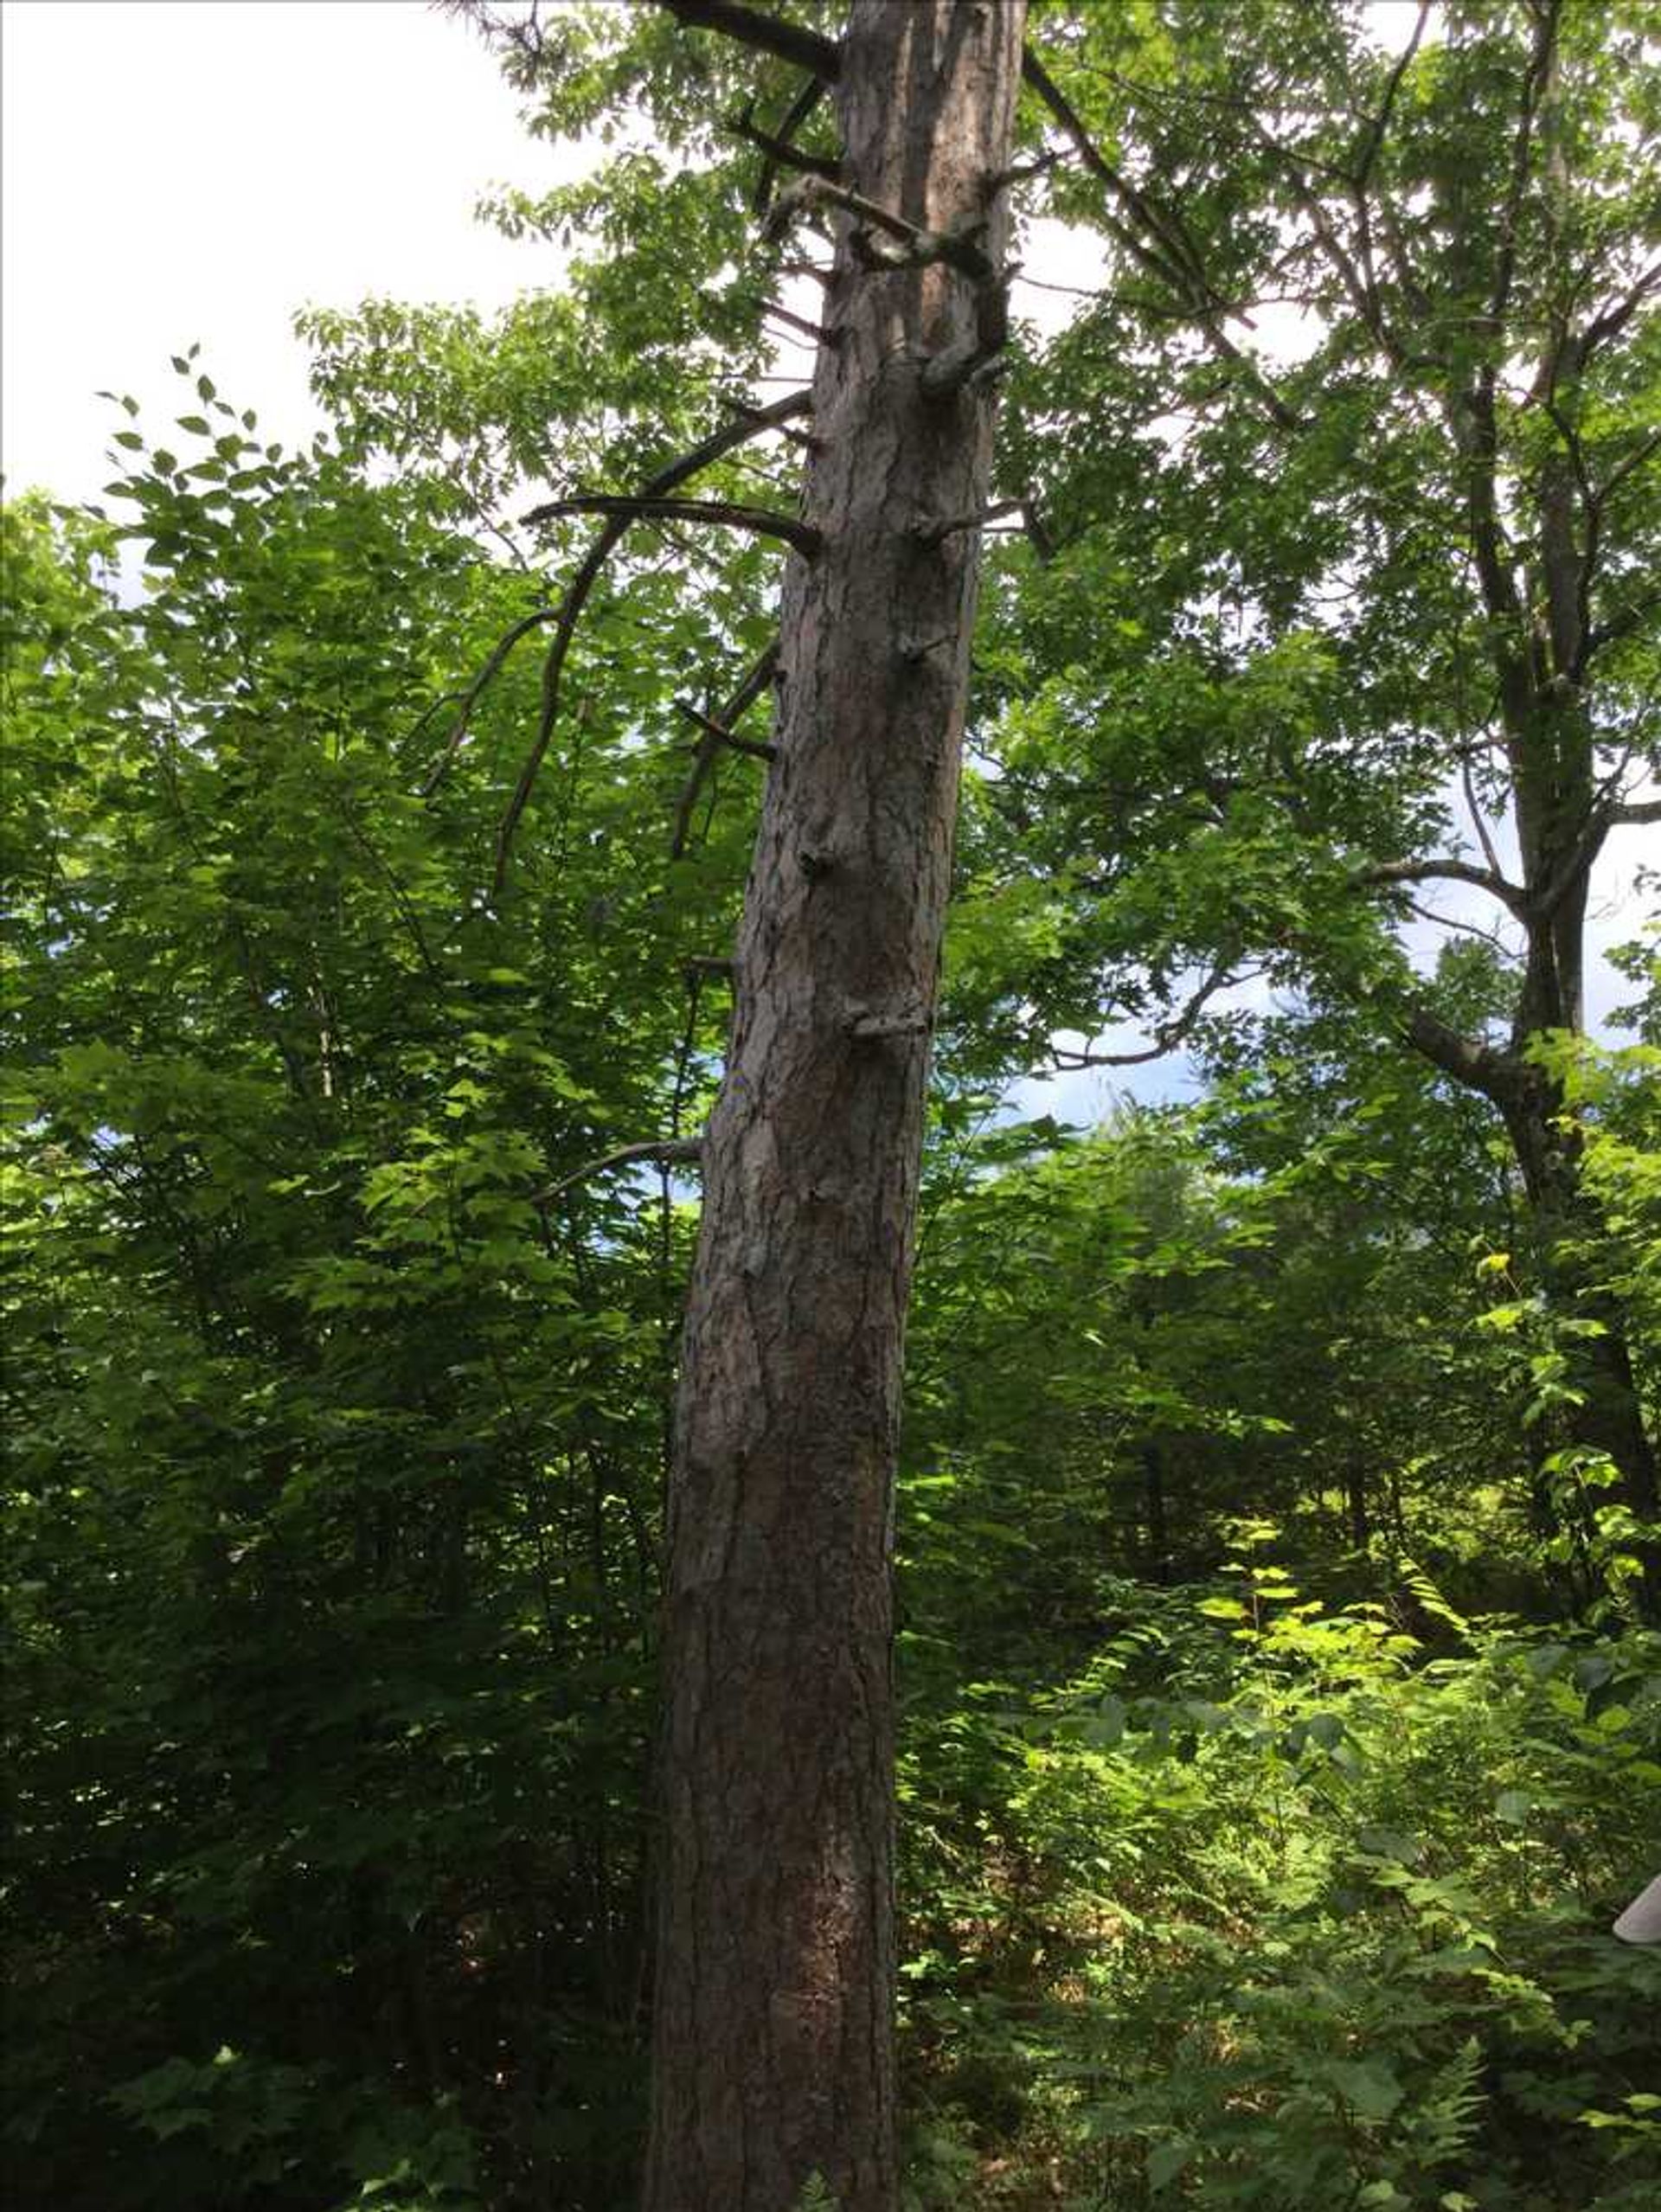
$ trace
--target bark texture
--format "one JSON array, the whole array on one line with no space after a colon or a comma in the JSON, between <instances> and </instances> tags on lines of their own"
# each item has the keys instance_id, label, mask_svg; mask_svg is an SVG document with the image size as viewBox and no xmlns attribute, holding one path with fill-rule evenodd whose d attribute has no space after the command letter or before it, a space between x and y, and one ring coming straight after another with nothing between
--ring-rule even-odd
<instances>
[{"instance_id":1,"label":"bark texture","mask_svg":"<svg viewBox=\"0 0 1661 2212\"><path fill-rule=\"evenodd\" d=\"M841 2212L891 2212L896 2194L893 2080L891 1495L928 1047L951 858L979 543L972 527L930 535L984 508L993 427L988 386L962 372L995 337L1002 301L954 255L892 269L893 233L872 233L843 206L815 379L815 438L804 504L821 550L792 561L784 593L776 743L736 956L737 1003L725 1083L704 1141L704 1213L685 1334L670 1517L661 1882L647 2212L790 2212L816 2173ZM1024 0L853 0L835 82L848 189L931 234L969 233L995 270L1006 244L1003 193L1019 79Z\"/></svg>"}]
</instances>

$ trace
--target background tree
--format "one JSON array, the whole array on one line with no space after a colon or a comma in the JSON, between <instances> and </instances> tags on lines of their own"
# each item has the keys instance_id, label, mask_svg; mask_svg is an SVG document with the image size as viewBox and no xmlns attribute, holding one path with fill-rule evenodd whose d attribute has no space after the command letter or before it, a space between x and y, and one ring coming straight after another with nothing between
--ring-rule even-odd
<instances>
[{"instance_id":1,"label":"background tree","mask_svg":"<svg viewBox=\"0 0 1661 2212\"><path fill-rule=\"evenodd\" d=\"M1193 1032L1245 972L1361 1008L1498 1114L1529 1201L1536 1261L1555 1299L1596 1324L1576 1354L1575 1438L1614 1460L1635 1513L1657 1518L1654 1453L1640 1416L1621 1316L1576 1275L1585 1196L1561 1090L1535 1048L1549 1033L1583 1028L1587 901L1605 846L1658 815L1644 782L1657 765L1654 493L1658 166L1651 10L1495 0L1421 10L1394 52L1363 10L1247 8L1083 14L1056 30L1035 81L1062 157L1048 178L1055 208L1100 239L1105 275L1069 328L1017 378L1005 487L1038 483L1055 560L1016 552L995 601L1012 699L992 743L1002 773L987 796L1023 898L1041 844L1052 856L1050 989L1021 997L1028 1034L1099 1029L1104 1006L1170 1037ZM1427 895L1487 901L1511 981L1504 1023L1460 1029L1415 984L1398 933Z\"/></svg>"}]
</instances>

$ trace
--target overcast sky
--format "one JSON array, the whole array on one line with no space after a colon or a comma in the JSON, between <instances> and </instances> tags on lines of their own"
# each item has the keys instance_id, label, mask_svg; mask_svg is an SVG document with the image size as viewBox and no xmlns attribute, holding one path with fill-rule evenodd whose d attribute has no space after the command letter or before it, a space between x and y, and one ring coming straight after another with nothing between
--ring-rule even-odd
<instances>
[{"instance_id":1,"label":"overcast sky","mask_svg":"<svg viewBox=\"0 0 1661 2212\"><path fill-rule=\"evenodd\" d=\"M576 167L576 157L528 137L495 63L469 28L414 0L7 0L0 11L3 234L0 240L0 454L9 491L39 484L64 497L97 497L113 412L97 390L131 393L158 425L178 403L168 356L195 342L225 398L258 410L265 433L292 442L316 425L292 315L307 303L350 308L369 295L498 305L555 275L552 248L508 241L472 218L479 196L503 182L542 190ZM1183 1087L1179 1065L1072 1079L1055 1094L1072 1114L1091 1118L1119 1087L1151 1097ZM1633 935L1642 915L1629 888L1643 833L1626 831L1606 877L1593 934L1600 945ZM1625 990L1600 963L1591 991L1595 1020ZM1377 15L1387 45L1406 0L1391 0ZM1087 281L1047 258L1043 274Z\"/></svg>"},{"instance_id":2,"label":"overcast sky","mask_svg":"<svg viewBox=\"0 0 1661 2212\"><path fill-rule=\"evenodd\" d=\"M526 135L495 63L469 28L413 0L8 0L0 16L3 65L3 458L9 490L40 484L65 497L95 495L112 415L98 388L133 393L151 414L177 404L168 357L196 340L222 393L288 439L311 424L304 351L289 328L293 311L306 303L350 307L369 294L497 305L548 279L549 248L507 241L471 218L479 195L501 181L542 189L555 180L555 151Z\"/></svg>"}]
</instances>

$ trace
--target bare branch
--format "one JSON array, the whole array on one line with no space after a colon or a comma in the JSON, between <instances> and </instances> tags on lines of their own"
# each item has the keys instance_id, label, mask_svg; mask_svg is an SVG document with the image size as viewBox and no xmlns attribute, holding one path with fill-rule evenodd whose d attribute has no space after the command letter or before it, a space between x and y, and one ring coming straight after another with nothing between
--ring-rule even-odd
<instances>
[{"instance_id":1,"label":"bare branch","mask_svg":"<svg viewBox=\"0 0 1661 2212\"><path fill-rule=\"evenodd\" d=\"M963 232L930 230L850 189L818 175L809 175L779 197L769 219L769 231L779 235L797 214L811 212L826 204L839 208L865 226L895 239L905 249L896 266L912 266L945 261L979 284L997 284L999 274L983 250Z\"/></svg>"},{"instance_id":2,"label":"bare branch","mask_svg":"<svg viewBox=\"0 0 1661 2212\"><path fill-rule=\"evenodd\" d=\"M1223 959L1215 965L1197 990L1177 1013L1154 1029L1150 1046L1126 1053L1099 1053L1087 1048L1076 1055L1058 1048L1053 1056L1055 1067L1068 1071L1146 1064L1164 1057L1190 1036L1208 1004L1222 989L1251 979L1260 969L1235 974L1230 959Z\"/></svg>"},{"instance_id":3,"label":"bare branch","mask_svg":"<svg viewBox=\"0 0 1661 2212\"><path fill-rule=\"evenodd\" d=\"M657 0L659 4L686 29L707 29L757 50L772 54L827 83L834 81L840 74L841 56L837 45L812 30L772 16L737 0Z\"/></svg>"},{"instance_id":4,"label":"bare branch","mask_svg":"<svg viewBox=\"0 0 1661 2212\"><path fill-rule=\"evenodd\" d=\"M1442 914L1410 897L1405 903L1414 915L1439 927L1468 935L1485 943L1507 959L1512 957L1511 950L1497 933L1464 919Z\"/></svg>"},{"instance_id":5,"label":"bare branch","mask_svg":"<svg viewBox=\"0 0 1661 2212\"><path fill-rule=\"evenodd\" d=\"M625 1145L606 1154L529 1196L531 1205L543 1207L572 1188L613 1168L638 1163L695 1164L702 1158L702 1143L700 1137L649 1141Z\"/></svg>"},{"instance_id":6,"label":"bare branch","mask_svg":"<svg viewBox=\"0 0 1661 2212\"><path fill-rule=\"evenodd\" d=\"M1611 826L1631 826L1661 822L1661 798L1657 799L1626 803L1613 808L1609 818Z\"/></svg>"},{"instance_id":7,"label":"bare branch","mask_svg":"<svg viewBox=\"0 0 1661 2212\"><path fill-rule=\"evenodd\" d=\"M804 125L824 95L824 81L811 75L779 123L775 137L786 144L793 145L796 132ZM753 213L764 216L771 202L778 166L771 157L764 163L751 201Z\"/></svg>"},{"instance_id":8,"label":"bare branch","mask_svg":"<svg viewBox=\"0 0 1661 2212\"><path fill-rule=\"evenodd\" d=\"M537 732L497 830L493 891L498 894L505 877L512 838L529 800L557 721L561 682L566 657L584 605L612 551L626 533L631 517L609 519L588 550L561 603L555 632L544 663L542 702ZM811 410L811 394L798 389L752 415L723 427L657 472L643 489L644 496L666 495L689 477L766 429L775 428Z\"/></svg>"},{"instance_id":9,"label":"bare branch","mask_svg":"<svg viewBox=\"0 0 1661 2212\"><path fill-rule=\"evenodd\" d=\"M1462 882L1483 889L1520 916L1528 909L1529 894L1525 888L1510 882L1492 868L1485 868L1450 856L1437 856L1421 861L1402 861L1363 865L1351 871L1350 882L1358 888L1379 888L1440 881Z\"/></svg>"},{"instance_id":10,"label":"bare branch","mask_svg":"<svg viewBox=\"0 0 1661 2212\"><path fill-rule=\"evenodd\" d=\"M777 757L777 747L770 742L753 741L740 736L689 701L678 698L673 702L677 711L692 722L715 744L751 757L770 762Z\"/></svg>"},{"instance_id":11,"label":"bare branch","mask_svg":"<svg viewBox=\"0 0 1661 2212\"><path fill-rule=\"evenodd\" d=\"M1462 749L1459 754L1459 766L1463 792L1471 818L1489 869L1497 876L1504 873L1487 821L1477 793L1468 751Z\"/></svg>"},{"instance_id":12,"label":"bare branch","mask_svg":"<svg viewBox=\"0 0 1661 2212\"><path fill-rule=\"evenodd\" d=\"M910 527L909 535L918 544L931 547L944 542L947 537L963 531L979 528L1012 514L1022 512L1028 503L1020 497L997 503L976 513L940 520L917 519Z\"/></svg>"},{"instance_id":13,"label":"bare branch","mask_svg":"<svg viewBox=\"0 0 1661 2212\"><path fill-rule=\"evenodd\" d=\"M627 523L609 523L591 548L559 606L535 610L506 632L472 683L461 695L461 706L440 759L422 788L422 796L430 796L461 748L478 700L519 642L534 629L550 622L557 625L543 674L543 723L498 837L497 888L503 872L507 841L523 811L548 743L557 711L560 676L575 624L608 555L626 532ZM798 390L766 407L746 411L740 420L724 426L657 470L643 490L645 494L665 493L756 436L783 426L811 410L811 394Z\"/></svg>"},{"instance_id":14,"label":"bare branch","mask_svg":"<svg viewBox=\"0 0 1661 2212\"><path fill-rule=\"evenodd\" d=\"M754 119L754 103L748 103L728 121L728 129L768 156L768 176L779 166L834 183L840 177L840 164L832 157L810 152L796 146L788 135L775 134L757 125ZM812 88L817 97L819 87L816 83Z\"/></svg>"},{"instance_id":15,"label":"bare branch","mask_svg":"<svg viewBox=\"0 0 1661 2212\"><path fill-rule=\"evenodd\" d=\"M763 314L813 343L836 348L843 343L845 335L844 330L826 326L800 315L779 302L770 299L762 302Z\"/></svg>"},{"instance_id":16,"label":"bare branch","mask_svg":"<svg viewBox=\"0 0 1661 2212\"><path fill-rule=\"evenodd\" d=\"M734 737L734 726L772 681L779 659L779 643L774 639L756 660L734 693L715 716L705 716L695 709L682 707L698 721L704 733L695 752L689 773L677 799L670 849L671 860L683 857L689 835L692 814L705 778L722 745L749 749L744 741ZM755 748L772 759L776 749L769 746Z\"/></svg>"},{"instance_id":17,"label":"bare branch","mask_svg":"<svg viewBox=\"0 0 1661 2212\"><path fill-rule=\"evenodd\" d=\"M590 514L625 523L654 519L717 524L780 538L808 559L816 556L822 545L821 533L800 519L733 502L592 493L552 502L530 511L524 518L528 525L567 516Z\"/></svg>"}]
</instances>

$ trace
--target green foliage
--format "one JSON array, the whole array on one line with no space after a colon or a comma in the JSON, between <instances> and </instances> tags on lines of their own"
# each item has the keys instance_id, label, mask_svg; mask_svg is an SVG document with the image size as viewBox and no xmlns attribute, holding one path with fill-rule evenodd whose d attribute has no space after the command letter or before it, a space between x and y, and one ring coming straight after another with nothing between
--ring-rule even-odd
<instances>
[{"instance_id":1,"label":"green foliage","mask_svg":"<svg viewBox=\"0 0 1661 2212\"><path fill-rule=\"evenodd\" d=\"M945 1766L950 1799L907 1825L914 1855L907 2034L924 2127L912 2169L918 2205L1004 2202L1004 2174L1049 2164L1069 2204L1308 2205L1638 2208L1661 2177L1646 2117L1661 1962L1609 1939L1608 1921L1645 1876L1661 1811L1661 1646L1652 1634L1549 1640L1511 1625L1465 1626L1440 1657L1371 1605L1334 1613L1309 1600L1253 1548L1211 1600L1155 1603L1107 1639L1086 1670L1047 1695L996 1709L980 1698L914 1735L913 1777ZM946 2178L943 2143L977 2153ZM1195 1645L1196 1615L1226 1641Z\"/></svg>"},{"instance_id":2,"label":"green foliage","mask_svg":"<svg viewBox=\"0 0 1661 2212\"><path fill-rule=\"evenodd\" d=\"M1385 305L1427 358L1392 361L1265 131L1329 184L1393 66L1363 10L1324 0L1036 8L1035 33L1105 155L1177 217L1217 298L1292 292L1314 319L1272 366L1297 437L1277 441L1264 370L1218 363L1165 279L1126 254L1122 210L1080 163L1033 179L1020 215L1076 222L1108 256L1100 293L1052 340L1028 326L999 432L1004 490L1036 495L1049 546L993 552L910 1335L898 1522L907 1945L901 1975L914 2211L1055 2202L1643 2212L1661 2190L1661 1964L1606 1931L1661 1835L1661 1648L1634 1620L1644 1528L1564 1425L1618 1324L1651 1430L1661 1414L1661 1159L1654 974L1625 1051L1539 1035L1529 1061L1576 1170L1575 1203L1542 1224L1483 1101L1402 1058L1409 997L1473 1040L1497 1038L1515 978L1471 940L1411 975L1401 887L1357 870L1446 850L1461 766L1487 809L1509 796L1485 738L1491 629L1472 592L1449 393L1497 375L1497 469L1519 533L1555 448L1545 408L1493 352L1491 288L1513 253L1512 336L1625 292L1655 241L1653 8L1562 10L1570 197L1537 164L1510 201L1520 57L1537 10L1485 0L1439 10L1377 151ZM677 692L717 699L768 636L779 556L641 529L595 588L567 666L566 702L499 896L492 847L539 710L538 648L587 526L526 533L527 486L624 488L720 421L725 394L763 367L778 274L751 206L760 157L721 127L751 96L782 115L798 87L781 64L656 10L572 3L509 26L533 128L600 135L597 175L491 211L506 229L576 247L568 285L492 322L445 306L373 303L302 322L334 430L298 454L262 439L192 350L164 442L113 397L115 473L102 511L8 504L1 526L6 1114L7 2163L17 2199L67 2212L604 2212L629 2201L641 2115L657 1546L677 1327L691 1228L668 1177L582 1177L625 1142L696 1128L720 1068L730 943L757 789L754 763L728 760L670 858ZM1602 486L1597 612L1611 625L1584 733L1600 776L1655 758L1651 320L1633 313L1558 395L1581 463ZM1275 996L1199 1028L1210 1088L1193 1112L1010 1122L1000 1087L1058 1032L1168 1019L1207 975L1250 972ZM729 456L699 490L787 505L789 452ZM459 698L516 625L529 625L458 723Z\"/></svg>"}]
</instances>

